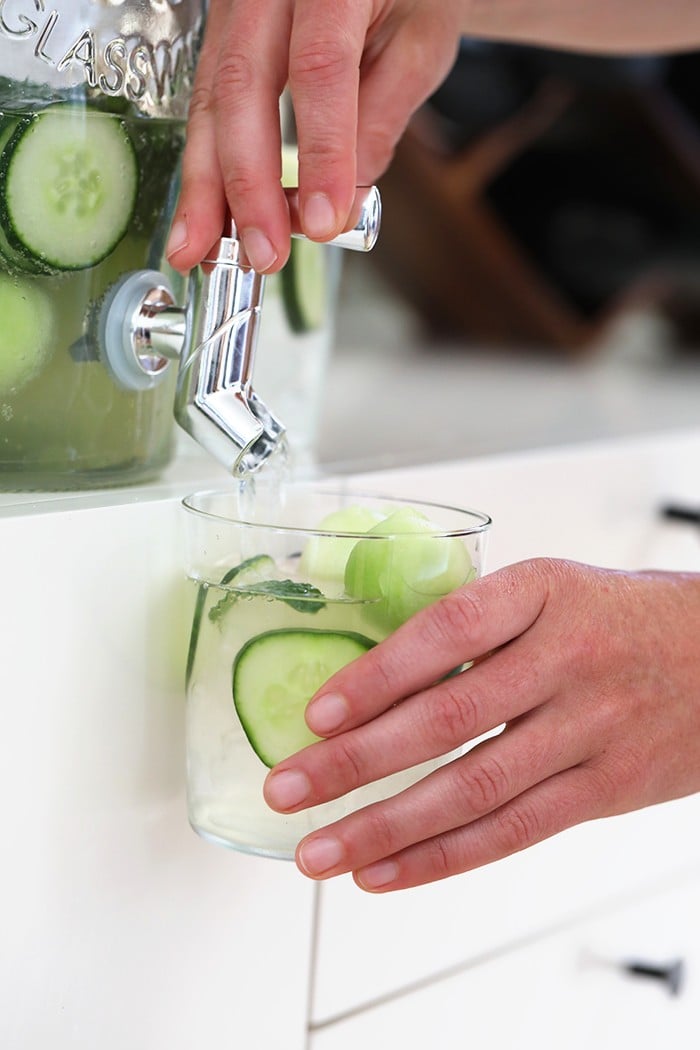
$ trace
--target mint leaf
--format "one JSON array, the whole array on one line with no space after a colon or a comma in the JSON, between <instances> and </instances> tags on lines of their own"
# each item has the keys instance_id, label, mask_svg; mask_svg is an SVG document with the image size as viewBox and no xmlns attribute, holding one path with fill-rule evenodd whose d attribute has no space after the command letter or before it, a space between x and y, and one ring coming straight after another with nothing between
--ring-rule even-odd
<instances>
[{"instance_id":1,"label":"mint leaf","mask_svg":"<svg viewBox=\"0 0 700 1050\"><path fill-rule=\"evenodd\" d=\"M269 555L262 554L250 557L226 572L221 581L221 586L230 585L234 580L238 580L238 591L246 582L250 584L255 578L259 579L262 573L268 573L275 570L275 563ZM237 600L239 594L235 591L228 591L210 610L208 616L212 623L219 623L231 607Z\"/></svg>"},{"instance_id":2,"label":"mint leaf","mask_svg":"<svg viewBox=\"0 0 700 1050\"><path fill-rule=\"evenodd\" d=\"M208 615L211 622L218 624L242 595L266 595L283 601L298 612L314 614L320 611L326 604L323 592L311 584L296 582L289 579L277 580L272 579L242 585L235 591L229 591L210 609Z\"/></svg>"},{"instance_id":3,"label":"mint leaf","mask_svg":"<svg viewBox=\"0 0 700 1050\"><path fill-rule=\"evenodd\" d=\"M301 583L288 580L271 580L258 583L249 589L255 593L264 593L281 600L297 611L308 613L317 613L326 605L323 593L316 587L308 583Z\"/></svg>"},{"instance_id":4,"label":"mint leaf","mask_svg":"<svg viewBox=\"0 0 700 1050\"><path fill-rule=\"evenodd\" d=\"M230 590L209 610L208 617L213 624L218 624L238 599L239 594Z\"/></svg>"}]
</instances>

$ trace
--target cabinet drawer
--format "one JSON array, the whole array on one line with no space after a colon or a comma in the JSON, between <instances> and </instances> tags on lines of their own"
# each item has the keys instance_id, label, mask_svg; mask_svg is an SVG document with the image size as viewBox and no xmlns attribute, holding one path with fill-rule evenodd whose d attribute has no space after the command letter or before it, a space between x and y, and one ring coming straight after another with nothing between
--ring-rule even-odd
<instances>
[{"instance_id":1,"label":"cabinet drawer","mask_svg":"<svg viewBox=\"0 0 700 1050\"><path fill-rule=\"evenodd\" d=\"M634 1046L636 1050L657 1050L664 1046L687 1050L696 1047L700 1015L700 871L694 880L615 912L611 912L475 965L467 965L452 975L313 1031L310 1050L375 1050L388 1046L401 1046L403 1050L423 1050L427 1045L457 1050L469 1047L499 1050L536 1046L542 1050L617 1050L622 1046ZM675 959L683 959L686 978L679 995L673 995L664 980L628 974L621 964L636 961L662 968Z\"/></svg>"},{"instance_id":2,"label":"cabinet drawer","mask_svg":"<svg viewBox=\"0 0 700 1050\"><path fill-rule=\"evenodd\" d=\"M434 885L387 895L370 895L360 892L349 877L325 883L322 888L312 1019L320 1022L452 966L482 958L565 923L570 923L631 894L652 888L657 882L700 865L700 840L688 830L700 827L700 795L620 817L588 823L495 864Z\"/></svg>"}]
</instances>

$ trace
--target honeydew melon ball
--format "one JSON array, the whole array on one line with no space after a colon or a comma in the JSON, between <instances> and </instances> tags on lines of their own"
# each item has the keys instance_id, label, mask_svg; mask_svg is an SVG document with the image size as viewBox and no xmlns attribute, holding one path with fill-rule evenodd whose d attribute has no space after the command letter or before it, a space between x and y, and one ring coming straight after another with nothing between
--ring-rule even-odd
<instances>
[{"instance_id":1,"label":"honeydew melon ball","mask_svg":"<svg viewBox=\"0 0 700 1050\"><path fill-rule=\"evenodd\" d=\"M367 615L389 630L393 630L421 609L473 578L473 565L468 551L459 538L434 535L442 530L422 513L412 508L401 508L388 516L368 531L368 537L387 537L385 541L370 538L358 541L350 552L345 572L345 589L348 594L371 603L367 608Z\"/></svg>"},{"instance_id":2,"label":"honeydew melon ball","mask_svg":"<svg viewBox=\"0 0 700 1050\"><path fill-rule=\"evenodd\" d=\"M319 535L310 537L303 551L300 560L300 571L305 577L322 582L335 582L342 585L344 580L346 564L351 551L358 541L356 535L347 536L339 535ZM365 506L353 505L330 513L318 524L319 531L331 533L366 533L382 520L381 514Z\"/></svg>"}]
</instances>

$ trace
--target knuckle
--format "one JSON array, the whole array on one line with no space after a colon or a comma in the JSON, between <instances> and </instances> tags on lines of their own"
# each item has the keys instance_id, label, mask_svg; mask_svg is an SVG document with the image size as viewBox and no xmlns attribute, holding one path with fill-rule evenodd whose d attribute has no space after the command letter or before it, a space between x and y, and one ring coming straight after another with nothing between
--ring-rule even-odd
<instances>
[{"instance_id":1,"label":"knuckle","mask_svg":"<svg viewBox=\"0 0 700 1050\"><path fill-rule=\"evenodd\" d=\"M224 185L228 201L239 201L245 198L252 199L254 195L259 188L260 182L256 176L255 172L247 169L235 170L228 168L225 173L224 180Z\"/></svg>"},{"instance_id":2,"label":"knuckle","mask_svg":"<svg viewBox=\"0 0 700 1050\"><path fill-rule=\"evenodd\" d=\"M311 45L295 50L290 57L289 73L291 82L300 86L312 83L315 87L335 83L342 79L350 67L348 55L338 40L325 41L316 41Z\"/></svg>"},{"instance_id":3,"label":"knuckle","mask_svg":"<svg viewBox=\"0 0 700 1050\"><path fill-rule=\"evenodd\" d=\"M212 107L213 97L211 88L209 84L199 83L195 83L190 99L189 106L189 119L190 123L210 114Z\"/></svg>"},{"instance_id":4,"label":"knuckle","mask_svg":"<svg viewBox=\"0 0 700 1050\"><path fill-rule=\"evenodd\" d=\"M334 768L339 771L344 783L344 791L350 791L366 782L363 776L363 763L356 743L352 734L346 734L345 736L337 738L333 741L334 745Z\"/></svg>"},{"instance_id":5,"label":"knuckle","mask_svg":"<svg viewBox=\"0 0 700 1050\"><path fill-rule=\"evenodd\" d=\"M428 728L437 745L447 750L471 740L478 734L479 718L479 705L475 697L452 683L448 682L439 687L435 694L433 704L427 705L426 718L430 720Z\"/></svg>"},{"instance_id":6,"label":"knuckle","mask_svg":"<svg viewBox=\"0 0 700 1050\"><path fill-rule=\"evenodd\" d=\"M369 651L363 658L375 684L374 688L377 695L384 696L393 696L396 692L396 684L405 672L405 658L391 647L385 649L378 645Z\"/></svg>"},{"instance_id":7,"label":"knuckle","mask_svg":"<svg viewBox=\"0 0 700 1050\"><path fill-rule=\"evenodd\" d=\"M648 765L638 750L630 746L618 746L610 747L604 755L596 761L589 762L585 768L586 784L590 802L596 811L616 812L618 808L630 795L634 795L643 789L649 774Z\"/></svg>"},{"instance_id":8,"label":"knuckle","mask_svg":"<svg viewBox=\"0 0 700 1050\"><path fill-rule=\"evenodd\" d=\"M398 851L402 844L400 838L400 825L389 817L381 803L370 807L364 811L366 822L366 829L363 834L363 838L372 845L373 850L377 850L386 856L390 855Z\"/></svg>"},{"instance_id":9,"label":"knuckle","mask_svg":"<svg viewBox=\"0 0 700 1050\"><path fill-rule=\"evenodd\" d=\"M496 812L496 821L499 832L499 836L504 855L509 855L520 851L539 841L542 837L539 818L534 808L521 800L516 804L512 804Z\"/></svg>"},{"instance_id":10,"label":"knuckle","mask_svg":"<svg viewBox=\"0 0 700 1050\"><path fill-rule=\"evenodd\" d=\"M325 124L318 129L306 128L306 139L303 148L299 147L299 162L300 170L312 171L319 178L327 179L342 178L344 173L343 152L343 141L334 134Z\"/></svg>"},{"instance_id":11,"label":"knuckle","mask_svg":"<svg viewBox=\"0 0 700 1050\"><path fill-rule=\"evenodd\" d=\"M239 101L248 97L253 91L256 81L254 66L250 58L245 52L235 51L227 51L220 61L211 91L213 104L218 108L229 108L232 100Z\"/></svg>"},{"instance_id":12,"label":"knuckle","mask_svg":"<svg viewBox=\"0 0 700 1050\"><path fill-rule=\"evenodd\" d=\"M428 844L428 867L433 877L437 879L448 878L454 871L454 866L452 850L450 846L450 837L446 834L433 837Z\"/></svg>"},{"instance_id":13,"label":"knuckle","mask_svg":"<svg viewBox=\"0 0 700 1050\"><path fill-rule=\"evenodd\" d=\"M541 556L532 558L506 568L503 572L503 581L507 593L514 594L522 588L524 579L536 584L540 591L544 602L555 596L564 598L576 590L581 568L574 562L558 558Z\"/></svg>"},{"instance_id":14,"label":"knuckle","mask_svg":"<svg viewBox=\"0 0 700 1050\"><path fill-rule=\"evenodd\" d=\"M462 762L459 777L462 794L467 799L471 809L479 816L493 811L508 798L510 784L508 775L498 760L492 757L483 758L476 762L470 761L470 755Z\"/></svg>"},{"instance_id":15,"label":"knuckle","mask_svg":"<svg viewBox=\"0 0 700 1050\"><path fill-rule=\"evenodd\" d=\"M446 643L453 644L455 639L466 637L473 638L478 636L484 617L484 612L479 598L471 588L467 587L451 593L431 606L425 620L426 630L429 634L428 643L442 646Z\"/></svg>"},{"instance_id":16,"label":"knuckle","mask_svg":"<svg viewBox=\"0 0 700 1050\"><path fill-rule=\"evenodd\" d=\"M576 575L576 568L575 564L564 559L540 556L530 559L523 564L534 575L546 580L567 584Z\"/></svg>"}]
</instances>

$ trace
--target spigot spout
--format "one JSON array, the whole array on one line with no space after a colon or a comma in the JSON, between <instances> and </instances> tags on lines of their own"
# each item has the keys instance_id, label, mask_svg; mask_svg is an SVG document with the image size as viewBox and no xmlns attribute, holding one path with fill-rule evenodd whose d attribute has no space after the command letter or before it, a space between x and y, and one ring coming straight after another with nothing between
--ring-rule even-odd
<instances>
[{"instance_id":1,"label":"spigot spout","mask_svg":"<svg viewBox=\"0 0 700 1050\"><path fill-rule=\"evenodd\" d=\"M252 374L265 278L251 269L232 227L230 236L224 236L190 278L188 328L190 336L181 358L175 402L175 413L178 423L215 458L234 474L253 473L279 444L285 428L256 396L252 388Z\"/></svg>"}]
</instances>

